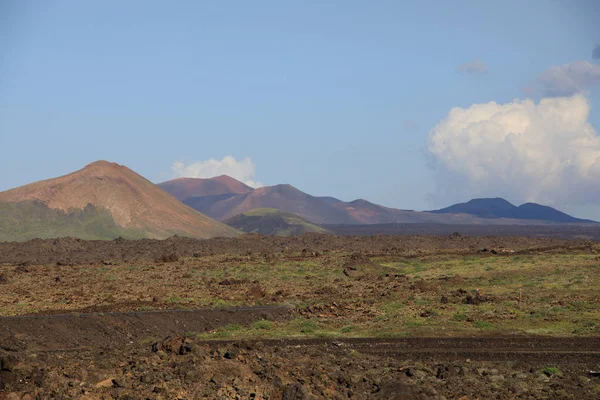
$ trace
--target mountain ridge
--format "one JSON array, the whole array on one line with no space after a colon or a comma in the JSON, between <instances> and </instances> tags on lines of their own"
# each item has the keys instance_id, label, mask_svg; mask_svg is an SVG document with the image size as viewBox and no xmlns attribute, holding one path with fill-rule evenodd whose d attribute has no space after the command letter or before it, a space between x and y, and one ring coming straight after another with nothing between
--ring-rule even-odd
<instances>
[{"instance_id":1,"label":"mountain ridge","mask_svg":"<svg viewBox=\"0 0 600 400\"><path fill-rule=\"evenodd\" d=\"M595 221L577 218L549 206L539 204L530 202L517 206L500 197L494 198L475 198L463 203L458 203L441 209L428 211L435 214L467 214L476 216L482 218L511 218L523 220L540 220L561 223L597 223Z\"/></svg>"},{"instance_id":2,"label":"mountain ridge","mask_svg":"<svg viewBox=\"0 0 600 400\"><path fill-rule=\"evenodd\" d=\"M215 196L194 196L183 200L189 206L217 220L226 220L235 216L256 208L273 208L295 214L315 224L349 225L356 224L419 223L487 224L494 218L494 223L513 224L576 223L589 223L593 221L574 218L555 209L556 215L550 220L544 220L551 212L542 208L547 206L538 205L532 210L522 205L521 214L490 214L487 218L483 215L464 212L459 209L451 212L446 210L423 211L403 210L383 206L361 199L345 202L333 197L323 196L317 197L306 193L289 184L279 184L253 189L245 193L225 193ZM516 207L503 199L497 197L493 208L508 209ZM533 216L527 217L527 212L533 213Z\"/></svg>"},{"instance_id":3,"label":"mountain ridge","mask_svg":"<svg viewBox=\"0 0 600 400\"><path fill-rule=\"evenodd\" d=\"M188 198L196 196L202 192L202 196L211 195L220 195L228 193L247 193L253 190L253 188L227 175L222 175L212 178L192 178L182 177L156 184L160 187L181 201L183 201Z\"/></svg>"}]
</instances>

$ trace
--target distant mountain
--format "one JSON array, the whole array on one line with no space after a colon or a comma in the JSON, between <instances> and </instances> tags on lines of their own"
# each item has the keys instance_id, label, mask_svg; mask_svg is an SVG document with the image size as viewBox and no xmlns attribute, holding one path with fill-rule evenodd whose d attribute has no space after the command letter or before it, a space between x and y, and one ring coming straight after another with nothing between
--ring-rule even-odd
<instances>
[{"instance_id":1,"label":"distant mountain","mask_svg":"<svg viewBox=\"0 0 600 400\"><path fill-rule=\"evenodd\" d=\"M155 238L165 238L175 234L203 238L218 236L233 236L240 234L235 229L207 217L185 205L159 187L126 167L104 161L97 161L78 171L61 177L34 183L0 193L1 213L0 217L7 220L19 215L19 223L11 225L12 235L6 235L8 228L2 227L5 240L11 240L10 237L27 238L61 235L65 232L74 232L72 236L108 238L122 236L124 232L129 236ZM87 229L85 235L80 233L83 226ZM23 210L33 210L29 214Z\"/></svg>"},{"instance_id":2,"label":"distant mountain","mask_svg":"<svg viewBox=\"0 0 600 400\"><path fill-rule=\"evenodd\" d=\"M440 223L447 221L455 223L477 223L477 219L463 215L457 216L437 215L424 212L401 210L380 206L361 199L349 202L344 202L332 197L318 197L307 194L288 184L281 184L272 186L253 189L244 193L226 193L204 190L196 191L197 196L185 197L184 203L204 214L222 221L258 208L272 208L297 215L315 224L367 224L390 223L425 223L429 222ZM164 182L161 186L175 195L182 195L174 191L177 185L171 185L179 180ZM222 177L208 179L202 181L221 180ZM203 188L211 187L203 182ZM240 185L232 184L230 186L240 188ZM227 177L229 181L234 179Z\"/></svg>"},{"instance_id":3,"label":"distant mountain","mask_svg":"<svg viewBox=\"0 0 600 400\"><path fill-rule=\"evenodd\" d=\"M375 204L363 199L345 202L333 197L320 197L312 196L288 184L283 184L253 189L229 177L220 177L202 180L202 185L195 185L199 189L183 196L177 191L177 180L166 182L160 185L170 193L182 197L185 204L208 216L222 221L258 208L272 208L297 215L313 223L321 225L327 224L332 225L429 223L446 224L510 224L514 225L560 223L587 223L591 221L574 218L549 207L533 204L527 204L517 207L503 199L474 199L467 203L457 204L447 208L430 212L394 209ZM228 187L236 188L236 192L224 192L228 189L218 186L221 190L207 190L214 185L207 182L212 181L228 181Z\"/></svg>"},{"instance_id":4,"label":"distant mountain","mask_svg":"<svg viewBox=\"0 0 600 400\"><path fill-rule=\"evenodd\" d=\"M223 175L209 179L195 178L179 178L158 184L163 189L178 199L182 201L191 197L208 196L214 196L226 194L234 194L247 193L251 192L253 188L226 175Z\"/></svg>"},{"instance_id":5,"label":"distant mountain","mask_svg":"<svg viewBox=\"0 0 600 400\"><path fill-rule=\"evenodd\" d=\"M254 209L226 220L225 223L241 231L249 233L259 233L267 235L284 236L298 235L311 232L316 233L328 233L327 230L304 219L295 214L284 212L276 209L263 208L259 209Z\"/></svg>"},{"instance_id":6,"label":"distant mountain","mask_svg":"<svg viewBox=\"0 0 600 400\"><path fill-rule=\"evenodd\" d=\"M338 199L333 197L328 196L324 196L322 197L317 197L317 198L322 200L328 203L332 204L341 202L342 201Z\"/></svg>"},{"instance_id":7,"label":"distant mountain","mask_svg":"<svg viewBox=\"0 0 600 400\"><path fill-rule=\"evenodd\" d=\"M184 200L186 204L195 209L218 220L225 220L239 214L242 214L256 208L272 208L299 215L304 218L314 223L323 223L330 220L343 221L339 223L354 223L345 210L338 207L329 200L312 196L305 193L290 185L283 184L274 186L258 188L248 193L211 196L192 197Z\"/></svg>"},{"instance_id":8,"label":"distant mountain","mask_svg":"<svg viewBox=\"0 0 600 400\"><path fill-rule=\"evenodd\" d=\"M595 221L576 218L551 207L533 203L526 203L519 206L518 207L501 198L482 198L471 200L465 203L456 204L442 209L430 211L435 214L467 214L483 218L509 218L523 220L537 220L554 222L559 223L591 223Z\"/></svg>"},{"instance_id":9,"label":"distant mountain","mask_svg":"<svg viewBox=\"0 0 600 400\"><path fill-rule=\"evenodd\" d=\"M481 199L473 199L465 203L458 203L442 209L430 211L431 213L440 214L469 214L484 218L504 218L509 216L516 207L509 202L501 198L483 198Z\"/></svg>"}]
</instances>

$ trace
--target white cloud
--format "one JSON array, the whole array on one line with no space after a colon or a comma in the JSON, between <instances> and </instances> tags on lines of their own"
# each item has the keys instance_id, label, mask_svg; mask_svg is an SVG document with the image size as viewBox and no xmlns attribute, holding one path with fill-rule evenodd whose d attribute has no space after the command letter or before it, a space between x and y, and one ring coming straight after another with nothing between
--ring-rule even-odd
<instances>
[{"instance_id":1,"label":"white cloud","mask_svg":"<svg viewBox=\"0 0 600 400\"><path fill-rule=\"evenodd\" d=\"M594 64L587 61L577 61L559 66L552 66L540 74L537 79L538 83L543 87L544 91L547 96L566 96L585 91L600 82L600 65Z\"/></svg>"},{"instance_id":2,"label":"white cloud","mask_svg":"<svg viewBox=\"0 0 600 400\"><path fill-rule=\"evenodd\" d=\"M464 72L474 74L487 73L488 69L485 63L478 59L474 59L473 61L468 63L462 64L457 67L457 72Z\"/></svg>"},{"instance_id":3,"label":"white cloud","mask_svg":"<svg viewBox=\"0 0 600 400\"><path fill-rule=\"evenodd\" d=\"M438 203L445 204L474 197L489 197L502 196L516 203L530 201L560 206L595 203L600 203L600 137L588 120L590 107L586 98L580 94L569 97L543 99L537 104L530 100L518 100L505 104L490 103L473 105L468 108L454 108L429 132L428 147L438 174L439 190L435 197Z\"/></svg>"},{"instance_id":4,"label":"white cloud","mask_svg":"<svg viewBox=\"0 0 600 400\"><path fill-rule=\"evenodd\" d=\"M221 160L211 159L203 161L198 161L188 164L177 161L172 164L171 168L174 178L182 177L203 178L210 178L222 175L227 175L244 183L254 188L263 186L263 184L255 180L255 172L256 168L254 163L249 157L238 161L233 156L226 156Z\"/></svg>"}]
</instances>

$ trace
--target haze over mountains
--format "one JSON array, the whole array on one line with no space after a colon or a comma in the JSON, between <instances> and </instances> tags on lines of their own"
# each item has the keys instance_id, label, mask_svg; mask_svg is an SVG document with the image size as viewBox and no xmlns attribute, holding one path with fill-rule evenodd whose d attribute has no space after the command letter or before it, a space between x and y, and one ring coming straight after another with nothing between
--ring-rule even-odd
<instances>
[{"instance_id":1,"label":"haze over mountains","mask_svg":"<svg viewBox=\"0 0 600 400\"><path fill-rule=\"evenodd\" d=\"M431 212L394 209L378 205L362 199L346 202L330 197L313 196L287 184L254 189L226 175L208 179L180 178L156 185L124 166L104 161L98 161L68 175L34 183L0 193L0 241L65 236L71 236L89 239L112 239L120 236L130 238L164 238L174 235L202 238L239 235L242 231L272 234L291 234L323 231L318 225L413 224L541 225L548 224L568 224L595 225L593 221L578 219L547 206L529 203L517 207L502 199L476 199Z\"/></svg>"}]
</instances>

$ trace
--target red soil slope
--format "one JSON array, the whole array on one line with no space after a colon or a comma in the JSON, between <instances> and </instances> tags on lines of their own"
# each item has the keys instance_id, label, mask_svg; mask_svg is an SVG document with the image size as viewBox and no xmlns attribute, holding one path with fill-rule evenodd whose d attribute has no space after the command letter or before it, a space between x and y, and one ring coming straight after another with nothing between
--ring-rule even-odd
<instances>
[{"instance_id":1,"label":"red soil slope","mask_svg":"<svg viewBox=\"0 0 600 400\"><path fill-rule=\"evenodd\" d=\"M218 236L236 236L237 231L194 210L179 201L156 185L124 166L104 161L97 161L80 170L64 176L34 183L0 193L0 201L15 202L37 200L46 204L51 208L67 211L72 208L82 209L88 204L108 210L118 225L139 230L147 237L156 238L163 238L176 234L202 238Z\"/></svg>"},{"instance_id":2,"label":"red soil slope","mask_svg":"<svg viewBox=\"0 0 600 400\"><path fill-rule=\"evenodd\" d=\"M237 180L226 175L222 175L217 177L205 179L201 178L178 178L158 184L161 188L180 200L184 200L191 197L206 196L214 196L228 193L239 194L252 192L252 188Z\"/></svg>"}]
</instances>

